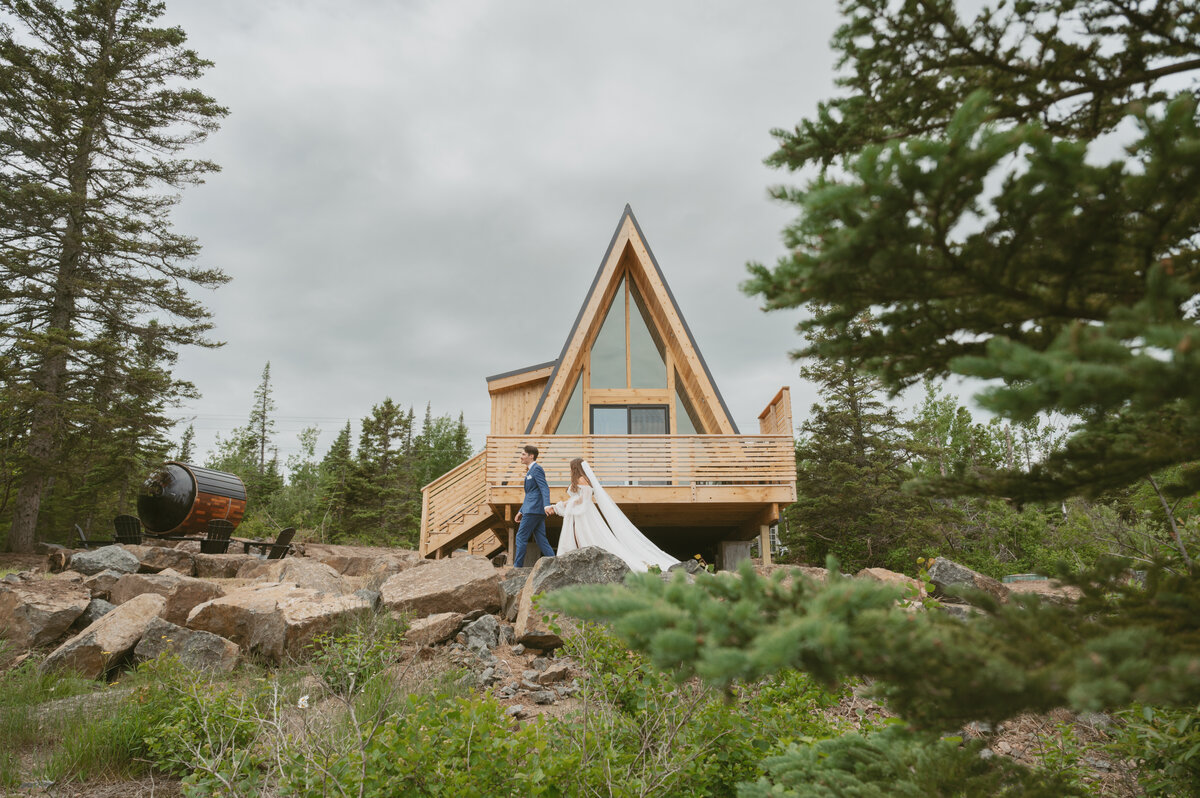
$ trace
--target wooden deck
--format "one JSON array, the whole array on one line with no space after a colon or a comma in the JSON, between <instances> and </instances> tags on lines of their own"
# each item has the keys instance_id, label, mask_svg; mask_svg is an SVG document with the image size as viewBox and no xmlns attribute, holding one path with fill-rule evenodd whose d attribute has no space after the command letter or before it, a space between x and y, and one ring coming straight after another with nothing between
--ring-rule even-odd
<instances>
[{"instance_id":1,"label":"wooden deck","mask_svg":"<svg viewBox=\"0 0 1200 798\"><path fill-rule=\"evenodd\" d=\"M524 468L517 458L522 445L533 444L541 450L538 461L545 469L553 501L563 499L569 479L569 461L576 456L586 458L612 497L632 521L658 541L687 545L687 535L701 535L704 529L720 530L722 537L747 539L759 534L762 527L777 520L780 508L796 500L794 442L790 434L752 435L604 435L488 436L485 450L423 488L421 554L437 558L465 545L474 553L490 554L505 547L512 520L524 497ZM549 528L557 530L557 519L551 518Z\"/></svg>"}]
</instances>

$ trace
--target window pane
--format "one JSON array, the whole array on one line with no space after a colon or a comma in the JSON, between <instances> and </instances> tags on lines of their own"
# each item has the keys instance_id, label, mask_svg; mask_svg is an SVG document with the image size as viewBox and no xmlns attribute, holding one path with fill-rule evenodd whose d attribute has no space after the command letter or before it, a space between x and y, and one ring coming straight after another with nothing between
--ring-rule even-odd
<instances>
[{"instance_id":1,"label":"window pane","mask_svg":"<svg viewBox=\"0 0 1200 798\"><path fill-rule=\"evenodd\" d=\"M632 280L629 285L633 306L630 313L630 375L632 388L665 388L667 384L664 346L653 325L641 296Z\"/></svg>"},{"instance_id":2,"label":"window pane","mask_svg":"<svg viewBox=\"0 0 1200 798\"><path fill-rule=\"evenodd\" d=\"M577 435L582 434L582 418L581 375L576 381L573 391L562 416L554 433L560 435Z\"/></svg>"},{"instance_id":3,"label":"window pane","mask_svg":"<svg viewBox=\"0 0 1200 798\"><path fill-rule=\"evenodd\" d=\"M592 434L628 434L628 409L624 407L614 407L592 406Z\"/></svg>"},{"instance_id":4,"label":"window pane","mask_svg":"<svg viewBox=\"0 0 1200 798\"><path fill-rule=\"evenodd\" d=\"M618 288L596 340L591 350L591 362L590 387L600 389L627 388L626 371L626 356L624 279Z\"/></svg>"},{"instance_id":5,"label":"window pane","mask_svg":"<svg viewBox=\"0 0 1200 798\"><path fill-rule=\"evenodd\" d=\"M667 407L638 407L629 409L630 417L630 434L666 434L670 431L667 424Z\"/></svg>"}]
</instances>

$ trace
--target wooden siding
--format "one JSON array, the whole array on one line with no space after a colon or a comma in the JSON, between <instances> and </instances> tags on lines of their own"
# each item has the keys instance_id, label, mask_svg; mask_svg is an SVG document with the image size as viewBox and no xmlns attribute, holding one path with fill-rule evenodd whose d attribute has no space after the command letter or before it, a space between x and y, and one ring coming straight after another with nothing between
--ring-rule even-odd
<instances>
[{"instance_id":1,"label":"wooden siding","mask_svg":"<svg viewBox=\"0 0 1200 798\"><path fill-rule=\"evenodd\" d=\"M455 523L469 514L477 513L486 506L487 484L484 478L486 463L486 452L482 452L427 485L423 489L422 531L419 551L423 555L440 546L439 538L452 536Z\"/></svg>"},{"instance_id":2,"label":"wooden siding","mask_svg":"<svg viewBox=\"0 0 1200 798\"><path fill-rule=\"evenodd\" d=\"M490 433L497 435L519 435L524 431L548 380L544 377L538 380L524 383L500 391L491 391L491 410Z\"/></svg>"},{"instance_id":3,"label":"wooden siding","mask_svg":"<svg viewBox=\"0 0 1200 798\"><path fill-rule=\"evenodd\" d=\"M793 435L793 424L790 394L790 389L785 385L775 396L759 416L760 433L770 435Z\"/></svg>"}]
</instances>

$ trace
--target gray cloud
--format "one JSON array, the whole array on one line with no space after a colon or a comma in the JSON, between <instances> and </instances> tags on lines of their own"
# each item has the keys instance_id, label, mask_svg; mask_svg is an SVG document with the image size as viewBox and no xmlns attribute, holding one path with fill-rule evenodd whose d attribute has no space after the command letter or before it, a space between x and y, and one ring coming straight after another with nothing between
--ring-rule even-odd
<instances>
[{"instance_id":1,"label":"gray cloud","mask_svg":"<svg viewBox=\"0 0 1200 798\"><path fill-rule=\"evenodd\" d=\"M202 261L228 271L235 281L204 299L214 312L222 350L184 352L177 373L199 385L204 397L181 412L195 419L201 450L211 447L213 432L244 422L263 363L272 362L283 456L295 450L295 432L309 423L323 427L322 448L346 419L355 422L386 397L440 414L463 412L478 445L488 430L486 376L556 358L625 205L630 202L739 426L753 432L758 413L780 385L791 384L798 419L813 399L785 354L797 345L794 313L764 314L738 290L747 260L773 261L782 250L778 235L793 213L767 199L767 186L790 179L760 163L773 150L770 128L792 126L832 90L832 55L826 45L837 23L833 3L602 3L254 2L172 2L167 19L187 30L193 48L216 63L201 86L232 110L222 129L198 153L224 166L206 185L187 191L176 215L178 229L202 240Z\"/></svg>"}]
</instances>

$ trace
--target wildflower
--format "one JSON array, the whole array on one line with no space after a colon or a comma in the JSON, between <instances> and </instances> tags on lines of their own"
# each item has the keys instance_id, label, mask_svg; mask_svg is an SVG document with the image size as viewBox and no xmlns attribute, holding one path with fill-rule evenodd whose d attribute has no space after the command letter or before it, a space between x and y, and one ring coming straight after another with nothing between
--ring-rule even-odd
<instances>
[{"instance_id":1,"label":"wildflower","mask_svg":"<svg viewBox=\"0 0 1200 798\"><path fill-rule=\"evenodd\" d=\"M309 695L306 694L300 697L296 706L300 709L307 709L309 705Z\"/></svg>"}]
</instances>

